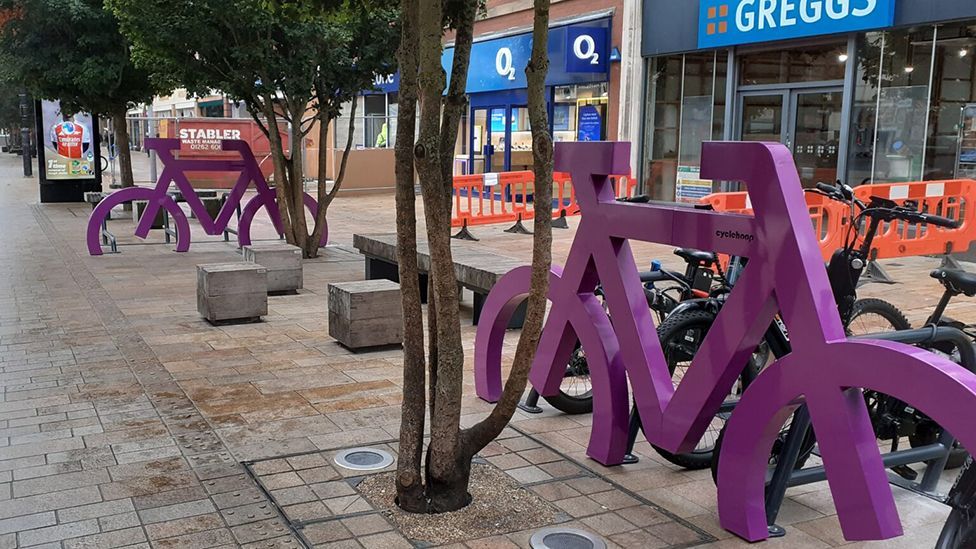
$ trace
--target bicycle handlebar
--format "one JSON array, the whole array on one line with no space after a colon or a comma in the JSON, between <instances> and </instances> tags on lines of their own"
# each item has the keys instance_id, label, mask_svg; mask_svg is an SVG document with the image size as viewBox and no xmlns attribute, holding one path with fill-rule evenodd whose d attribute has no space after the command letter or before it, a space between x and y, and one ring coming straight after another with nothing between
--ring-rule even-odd
<instances>
[{"instance_id":1,"label":"bicycle handlebar","mask_svg":"<svg viewBox=\"0 0 976 549\"><path fill-rule=\"evenodd\" d=\"M925 214L919 214L922 223L924 223L950 229L956 229L962 226L960 222L952 219L940 216Z\"/></svg>"}]
</instances>

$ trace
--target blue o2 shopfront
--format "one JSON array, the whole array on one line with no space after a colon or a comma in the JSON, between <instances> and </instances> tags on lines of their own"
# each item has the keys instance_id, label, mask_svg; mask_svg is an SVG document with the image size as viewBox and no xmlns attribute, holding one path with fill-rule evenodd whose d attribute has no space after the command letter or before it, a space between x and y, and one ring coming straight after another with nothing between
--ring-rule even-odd
<instances>
[{"instance_id":1,"label":"blue o2 shopfront","mask_svg":"<svg viewBox=\"0 0 976 549\"><path fill-rule=\"evenodd\" d=\"M712 139L779 141L791 149L804 187L840 179L849 184L976 178L976 0L690 0L643 0L642 46L645 68L644 95L638 174L644 191L659 200L691 201L720 187L699 177L701 142Z\"/></svg>"},{"instance_id":2,"label":"blue o2 shopfront","mask_svg":"<svg viewBox=\"0 0 976 549\"><path fill-rule=\"evenodd\" d=\"M531 55L531 32L480 36L473 45L467 87L470 104L469 116L462 120L454 164L455 175L532 169L532 144L527 105L527 86L525 70ZM549 48L550 68L546 83L547 87L550 128L555 141L595 141L608 139L610 63L619 60L620 53L611 47L611 18L609 13L598 13L575 19L559 21L550 27ZM446 48L441 63L450 74L454 48Z\"/></svg>"}]
</instances>

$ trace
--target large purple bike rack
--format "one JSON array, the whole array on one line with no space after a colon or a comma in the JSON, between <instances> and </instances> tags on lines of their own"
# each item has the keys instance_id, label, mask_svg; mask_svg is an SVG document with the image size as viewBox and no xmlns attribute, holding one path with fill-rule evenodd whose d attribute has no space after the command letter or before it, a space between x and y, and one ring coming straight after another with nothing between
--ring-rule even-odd
<instances>
[{"instance_id":1,"label":"large purple bike rack","mask_svg":"<svg viewBox=\"0 0 976 549\"><path fill-rule=\"evenodd\" d=\"M620 464L625 452L629 410L628 377L649 442L672 452L688 452L697 444L778 311L790 331L792 352L765 369L748 388L727 424L717 485L721 526L752 542L768 537L763 493L770 449L784 422L799 405L807 403L844 535L849 540L887 539L903 533L860 388L876 390L918 407L970 448L976 447L976 428L969 419L976 410L976 376L951 361L910 346L888 342L847 340L836 308L790 151L777 143L705 143L701 175L708 179L746 182L756 217L669 206L616 202L608 175L628 168L628 143L557 143L554 168L571 174L582 217L565 268L553 268L549 298L552 304L529 379L543 396L557 393L577 336L586 352L593 386L594 413L588 455L605 465ZM629 239L719 251L751 259L677 389L673 384L641 287ZM476 386L479 397L495 402L501 394L501 345L509 317L529 289L529 269L524 266L505 275L487 297L476 339ZM613 323L592 293L598 282L603 286Z\"/></svg>"},{"instance_id":2,"label":"large purple bike rack","mask_svg":"<svg viewBox=\"0 0 976 549\"><path fill-rule=\"evenodd\" d=\"M190 232L189 223L183 211L167 193L170 183L174 184L208 235L220 235L227 229L250 184L254 184L257 194L248 201L241 212L237 230L239 246L249 245L251 241L250 230L254 217L261 208L265 208L278 234L283 234L283 225L274 190L270 188L247 142L239 140L222 140L222 150L237 152L240 158L216 159L177 159L174 153L180 150L180 139L146 139L147 148L156 152L164 167L154 188L134 187L120 190L109 195L92 210L87 229L87 242L90 255L102 255L100 240L103 221L107 218L114 207L125 202L144 200L148 202L135 230L136 237L146 238L160 208L165 208L176 224L177 252L187 252L190 245ZM186 172L236 172L240 174L216 218L211 217L186 176ZM304 207L314 215L318 208L316 200L303 192ZM320 244L324 246L328 241L328 227L326 223Z\"/></svg>"}]
</instances>

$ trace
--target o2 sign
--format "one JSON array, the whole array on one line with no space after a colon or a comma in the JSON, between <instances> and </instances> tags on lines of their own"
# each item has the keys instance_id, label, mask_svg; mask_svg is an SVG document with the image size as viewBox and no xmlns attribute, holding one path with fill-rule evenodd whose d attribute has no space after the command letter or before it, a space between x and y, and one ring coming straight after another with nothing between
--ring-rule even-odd
<instances>
[{"instance_id":1,"label":"o2 sign","mask_svg":"<svg viewBox=\"0 0 976 549\"><path fill-rule=\"evenodd\" d=\"M566 72L587 72L592 73L607 72L608 68L607 60L608 54L608 29L604 27L586 27L575 26L567 28L566 47Z\"/></svg>"},{"instance_id":2,"label":"o2 sign","mask_svg":"<svg viewBox=\"0 0 976 549\"><path fill-rule=\"evenodd\" d=\"M502 47L497 51L495 59L495 66L497 74L509 80L514 81L516 78L516 69L514 63L514 58L512 50L507 47Z\"/></svg>"}]
</instances>

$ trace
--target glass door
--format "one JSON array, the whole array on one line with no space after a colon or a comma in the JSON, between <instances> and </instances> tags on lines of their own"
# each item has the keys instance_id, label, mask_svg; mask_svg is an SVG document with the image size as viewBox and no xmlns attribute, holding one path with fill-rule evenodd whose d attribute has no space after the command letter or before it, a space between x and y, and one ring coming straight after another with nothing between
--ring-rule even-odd
<instances>
[{"instance_id":1,"label":"glass door","mask_svg":"<svg viewBox=\"0 0 976 549\"><path fill-rule=\"evenodd\" d=\"M493 156L491 145L492 140L491 129L489 122L489 113L491 109L481 108L474 108L472 112L470 157L469 166L465 173L480 174L490 171L491 161Z\"/></svg>"},{"instance_id":2,"label":"glass door","mask_svg":"<svg viewBox=\"0 0 976 549\"><path fill-rule=\"evenodd\" d=\"M842 135L843 88L826 88L790 89L767 91L741 92L738 101L737 134L741 141L779 142L786 145L792 152L803 187L812 187L818 182L832 183L837 180L839 155Z\"/></svg>"},{"instance_id":3,"label":"glass door","mask_svg":"<svg viewBox=\"0 0 976 549\"><path fill-rule=\"evenodd\" d=\"M511 107L494 107L488 109L489 123L488 141L491 153L487 155L485 172L500 172L509 171L511 142Z\"/></svg>"},{"instance_id":4,"label":"glass door","mask_svg":"<svg viewBox=\"0 0 976 549\"><path fill-rule=\"evenodd\" d=\"M791 99L791 125L788 135L787 145L791 148L803 187L813 187L817 182L832 183L838 179L838 162L842 131L843 95L842 88L829 89L793 91Z\"/></svg>"},{"instance_id":5,"label":"glass door","mask_svg":"<svg viewBox=\"0 0 976 549\"><path fill-rule=\"evenodd\" d=\"M738 118L738 136L741 141L786 142L786 135L788 130L787 119L789 95L786 91L776 91L772 92L757 92L741 93L739 99Z\"/></svg>"}]
</instances>

